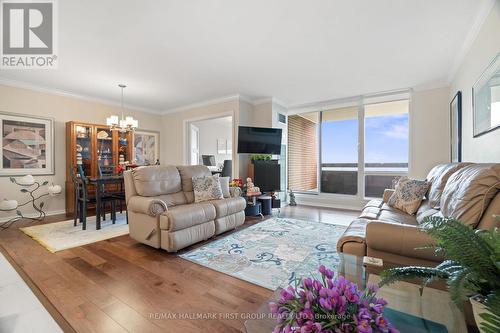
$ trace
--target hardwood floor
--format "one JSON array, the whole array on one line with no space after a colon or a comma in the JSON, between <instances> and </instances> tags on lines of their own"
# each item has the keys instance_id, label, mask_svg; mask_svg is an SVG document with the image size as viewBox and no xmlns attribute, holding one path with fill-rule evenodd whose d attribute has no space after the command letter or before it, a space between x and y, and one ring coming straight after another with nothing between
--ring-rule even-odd
<instances>
[{"instance_id":1,"label":"hardwood floor","mask_svg":"<svg viewBox=\"0 0 500 333\"><path fill-rule=\"evenodd\" d=\"M62 326L66 331L93 332L242 332L245 319L240 315L254 312L271 294L269 290L181 259L176 255L141 244L127 236L123 236L51 254L17 228L32 224L22 221L10 228L0 232L0 245L15 263L24 273L24 277L51 305L51 311L56 320L62 316ZM340 224L345 224L357 216L357 212L300 206L282 208L281 216ZM44 223L66 220L66 216L49 216ZM257 223L262 220L253 218L246 221L245 226ZM228 313L226 319L219 318ZM197 244L186 251L202 244Z\"/></svg>"}]
</instances>

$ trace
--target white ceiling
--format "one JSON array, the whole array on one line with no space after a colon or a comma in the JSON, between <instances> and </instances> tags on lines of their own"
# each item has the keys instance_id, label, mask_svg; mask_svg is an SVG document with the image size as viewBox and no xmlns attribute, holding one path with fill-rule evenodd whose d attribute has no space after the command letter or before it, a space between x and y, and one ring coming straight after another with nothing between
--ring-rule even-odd
<instances>
[{"instance_id":1,"label":"white ceiling","mask_svg":"<svg viewBox=\"0 0 500 333\"><path fill-rule=\"evenodd\" d=\"M59 0L59 68L55 70L0 70L0 82L14 81L117 102L120 96L117 84L121 82L128 84L125 94L126 105L161 112L189 104L230 95L241 94L256 99L272 96L290 105L409 87L434 87L446 85L472 37L491 5L492 0L317 0L313 1L277 0L150 0L146 1L122 0Z\"/></svg>"}]
</instances>

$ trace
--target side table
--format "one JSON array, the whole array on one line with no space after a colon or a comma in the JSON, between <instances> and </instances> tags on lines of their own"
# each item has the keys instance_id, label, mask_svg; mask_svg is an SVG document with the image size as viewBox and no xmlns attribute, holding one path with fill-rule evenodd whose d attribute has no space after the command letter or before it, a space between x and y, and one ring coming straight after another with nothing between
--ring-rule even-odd
<instances>
[{"instance_id":1,"label":"side table","mask_svg":"<svg viewBox=\"0 0 500 333\"><path fill-rule=\"evenodd\" d=\"M272 197L270 196L265 195L257 198L258 200L261 204L262 210L261 208L262 215L267 216L272 215Z\"/></svg>"},{"instance_id":2,"label":"side table","mask_svg":"<svg viewBox=\"0 0 500 333\"><path fill-rule=\"evenodd\" d=\"M263 218L262 210L262 206L260 202L257 202L252 204L248 203L247 204L245 210L245 216L260 216Z\"/></svg>"}]
</instances>

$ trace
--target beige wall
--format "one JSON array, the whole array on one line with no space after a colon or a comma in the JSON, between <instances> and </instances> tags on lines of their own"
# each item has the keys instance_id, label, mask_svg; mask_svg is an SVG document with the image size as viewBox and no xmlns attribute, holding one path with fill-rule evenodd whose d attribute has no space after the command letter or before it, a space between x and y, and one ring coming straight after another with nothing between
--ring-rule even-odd
<instances>
[{"instance_id":1,"label":"beige wall","mask_svg":"<svg viewBox=\"0 0 500 333\"><path fill-rule=\"evenodd\" d=\"M500 162L500 129L491 132L473 139L472 86L477 80L488 65L500 51L500 1L496 1L494 7L485 21L469 51L462 62L452 83L449 98L450 100L459 89L462 93L462 144L463 160L474 162Z\"/></svg>"},{"instance_id":2,"label":"beige wall","mask_svg":"<svg viewBox=\"0 0 500 333\"><path fill-rule=\"evenodd\" d=\"M442 88L422 91L414 91L412 95L410 126L410 177L424 179L431 168L439 163L450 162L449 120L449 87Z\"/></svg>"},{"instance_id":3,"label":"beige wall","mask_svg":"<svg viewBox=\"0 0 500 333\"><path fill-rule=\"evenodd\" d=\"M69 97L0 85L0 111L38 116L51 117L55 118L55 175L49 176L35 176L36 179L49 181L64 187L66 162L65 151L65 122L73 120L95 123L105 123L106 117L120 112L119 108L105 104ZM159 131L162 129L160 115L126 110L126 113L138 119L140 128ZM8 177L0 177L0 200L7 198L23 201L27 197L19 192L19 187L11 183ZM46 200L46 211L51 212L63 211L65 207L64 194ZM29 213L34 211L28 207L22 211ZM0 213L0 219L12 214ZM165 154L162 150L160 154L164 161Z\"/></svg>"}]
</instances>

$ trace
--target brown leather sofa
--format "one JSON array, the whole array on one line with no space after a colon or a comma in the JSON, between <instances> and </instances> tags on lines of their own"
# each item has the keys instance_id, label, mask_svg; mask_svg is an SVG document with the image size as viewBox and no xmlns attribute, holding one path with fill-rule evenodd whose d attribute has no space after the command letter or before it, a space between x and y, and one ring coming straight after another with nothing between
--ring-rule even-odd
<instances>
[{"instance_id":1,"label":"brown leather sofa","mask_svg":"<svg viewBox=\"0 0 500 333\"><path fill-rule=\"evenodd\" d=\"M372 200L365 206L359 218L351 223L337 243L337 251L362 256L366 255L383 259L384 263L384 268L389 267L407 265L420 265L433 266L442 261L442 257L436 255L432 249L417 249L433 243L432 238L417 228L426 216L440 216L453 217L475 228L484 229L491 229L498 226L498 222L494 219L493 215L500 214L500 164L451 163L438 165L429 172L427 179L432 185L415 215L409 215L386 204L394 190L386 190L382 200Z\"/></svg>"},{"instance_id":2,"label":"brown leather sofa","mask_svg":"<svg viewBox=\"0 0 500 333\"><path fill-rule=\"evenodd\" d=\"M244 210L247 202L233 190L222 199L204 202L195 203L192 181L192 177L210 176L212 172L205 166L197 166L158 166L140 167L133 170L124 172L124 177L130 236L140 242L156 248L160 248L173 252L198 242L235 228L243 224L245 219Z\"/></svg>"}]
</instances>

